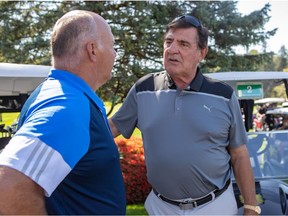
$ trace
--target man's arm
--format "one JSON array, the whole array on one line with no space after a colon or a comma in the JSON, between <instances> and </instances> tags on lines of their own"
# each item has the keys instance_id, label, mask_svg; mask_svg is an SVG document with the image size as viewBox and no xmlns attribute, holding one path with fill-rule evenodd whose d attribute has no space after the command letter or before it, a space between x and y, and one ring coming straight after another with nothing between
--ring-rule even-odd
<instances>
[{"instance_id":1,"label":"man's arm","mask_svg":"<svg viewBox=\"0 0 288 216\"><path fill-rule=\"evenodd\" d=\"M234 174L237 184L244 199L244 203L248 205L252 205L254 206L258 205L256 199L255 185L253 172L251 167L249 154L247 150L246 145L243 145L237 148L230 148L229 150L231 157L231 162L233 169ZM246 209L244 209L244 215L257 215L257 213L252 210Z\"/></svg>"},{"instance_id":2,"label":"man's arm","mask_svg":"<svg viewBox=\"0 0 288 216\"><path fill-rule=\"evenodd\" d=\"M15 215L47 215L45 207L44 195L44 191L41 187L28 177L16 170L5 166L0 166L0 215L6 215L10 214Z\"/></svg>"},{"instance_id":3,"label":"man's arm","mask_svg":"<svg viewBox=\"0 0 288 216\"><path fill-rule=\"evenodd\" d=\"M109 123L111 130L112 134L114 138L120 135L121 133L117 128L111 119L111 118L107 121L109 121Z\"/></svg>"}]
</instances>

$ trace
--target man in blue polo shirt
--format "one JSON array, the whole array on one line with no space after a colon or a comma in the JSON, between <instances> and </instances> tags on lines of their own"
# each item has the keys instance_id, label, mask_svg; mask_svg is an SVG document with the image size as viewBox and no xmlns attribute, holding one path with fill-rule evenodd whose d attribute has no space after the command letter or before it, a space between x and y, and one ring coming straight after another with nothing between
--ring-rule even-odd
<instances>
[{"instance_id":1,"label":"man in blue polo shirt","mask_svg":"<svg viewBox=\"0 0 288 216\"><path fill-rule=\"evenodd\" d=\"M19 129L0 155L0 214L41 215L45 214L62 215L75 215L79 214L92 215L125 215L126 203L124 184L120 167L119 154L109 127L103 102L98 97L95 92L98 88L111 78L111 73L116 53L114 49L114 38L107 22L100 16L92 12L77 10L66 14L57 21L54 27L51 40L52 56L52 68L47 78L31 95L22 109L19 121Z\"/></svg>"},{"instance_id":2,"label":"man in blue polo shirt","mask_svg":"<svg viewBox=\"0 0 288 216\"><path fill-rule=\"evenodd\" d=\"M254 181L248 153L246 148L247 138L238 101L231 87L219 81L210 79L202 74L198 66L199 62L204 59L208 51L208 31L195 17L187 15L177 18L168 24L164 40L164 65L165 71L146 75L136 82L129 92L121 108L110 120L111 129L114 136L121 134L128 139L136 126L141 130L143 138L148 181L152 185L153 190L146 199L145 205L147 212L151 215L235 215L238 211L230 179L232 171L232 166L237 183L244 198L244 214L259 214L256 198Z\"/></svg>"}]
</instances>

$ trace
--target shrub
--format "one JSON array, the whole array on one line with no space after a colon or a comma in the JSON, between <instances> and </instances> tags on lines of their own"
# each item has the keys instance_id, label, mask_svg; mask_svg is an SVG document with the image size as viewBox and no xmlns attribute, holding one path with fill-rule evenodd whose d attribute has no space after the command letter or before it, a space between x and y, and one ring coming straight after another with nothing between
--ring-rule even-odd
<instances>
[{"instance_id":1,"label":"shrub","mask_svg":"<svg viewBox=\"0 0 288 216\"><path fill-rule=\"evenodd\" d=\"M120 138L116 138L115 141L119 149L120 155L121 166L125 184L126 190L126 198L127 204L134 204L143 203L151 190L151 187L147 180L146 174L146 170L143 145L141 138L133 137L129 139Z\"/></svg>"}]
</instances>

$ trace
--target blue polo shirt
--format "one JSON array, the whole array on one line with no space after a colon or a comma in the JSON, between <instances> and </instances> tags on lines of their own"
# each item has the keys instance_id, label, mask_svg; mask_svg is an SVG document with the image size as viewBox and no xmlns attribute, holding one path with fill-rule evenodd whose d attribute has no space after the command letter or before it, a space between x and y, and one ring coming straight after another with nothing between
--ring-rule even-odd
<instances>
[{"instance_id":1,"label":"blue polo shirt","mask_svg":"<svg viewBox=\"0 0 288 216\"><path fill-rule=\"evenodd\" d=\"M47 79L35 92L33 97L27 101L28 105L27 112L23 116L23 124L7 146L0 155L0 164L13 168L27 175L44 189L46 194L46 207L49 214L54 214L119 215L125 215L126 201L124 184L120 166L119 154L107 122L105 110L103 103L89 86L80 78L69 72L52 69Z\"/></svg>"}]
</instances>

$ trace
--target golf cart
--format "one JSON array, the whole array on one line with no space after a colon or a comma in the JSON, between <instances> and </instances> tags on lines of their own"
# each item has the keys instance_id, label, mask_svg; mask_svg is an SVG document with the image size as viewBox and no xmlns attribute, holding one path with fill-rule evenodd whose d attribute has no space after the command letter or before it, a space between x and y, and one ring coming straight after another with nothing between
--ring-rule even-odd
<instances>
[{"instance_id":1,"label":"golf cart","mask_svg":"<svg viewBox=\"0 0 288 216\"><path fill-rule=\"evenodd\" d=\"M287 122L287 129L285 128L284 115L288 114L288 108L280 108L281 104L285 102L285 98L267 98L267 93L271 91L274 87L282 84L285 89L286 94L286 99L288 94L287 87L288 73L282 72L222 72L218 73L205 74L206 76L223 81L230 85L236 93L239 100L247 133L248 141L247 146L250 156L250 160L253 170L255 180L256 194L257 200L262 210L261 215L288 215L288 126ZM268 125L266 121L266 127L259 131L253 127L254 111L254 107L262 104L272 104L276 107L269 107L265 112L265 119L271 115L278 118L278 124ZM235 197L238 205L238 214L243 214L243 199L234 178L232 179Z\"/></svg>"},{"instance_id":2,"label":"golf cart","mask_svg":"<svg viewBox=\"0 0 288 216\"><path fill-rule=\"evenodd\" d=\"M288 73L284 72L263 72L232 72L210 73L205 75L225 82L229 84L233 88L236 93L238 97L239 101L245 120L245 126L247 131L253 130L253 114L254 106L260 104L264 104L264 102L273 104L278 103L282 103L286 100L283 98L267 98L267 93L271 91L275 86L284 85L286 94L286 99L288 94Z\"/></svg>"},{"instance_id":3,"label":"golf cart","mask_svg":"<svg viewBox=\"0 0 288 216\"><path fill-rule=\"evenodd\" d=\"M0 151L8 143L16 129L17 122L12 123L11 125L7 125L4 119L4 115L8 115L12 113L19 113L21 110L24 103L33 90L46 78L50 70L51 66L36 65L18 64L4 63L0 63Z\"/></svg>"}]
</instances>

